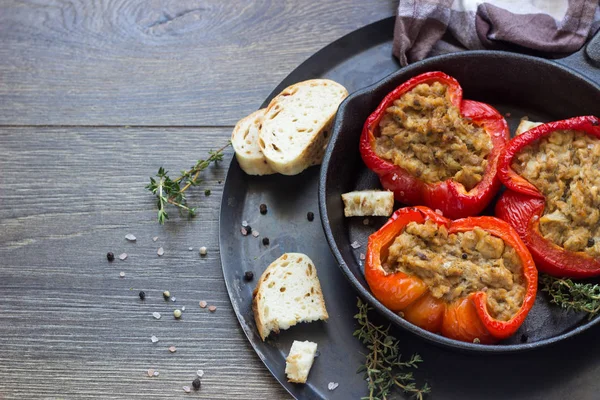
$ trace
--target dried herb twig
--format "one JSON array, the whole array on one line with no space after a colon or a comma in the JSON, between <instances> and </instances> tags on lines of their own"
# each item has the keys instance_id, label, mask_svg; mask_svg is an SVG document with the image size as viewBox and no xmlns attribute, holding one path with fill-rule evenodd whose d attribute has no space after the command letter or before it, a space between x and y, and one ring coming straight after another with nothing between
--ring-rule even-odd
<instances>
[{"instance_id":1,"label":"dried herb twig","mask_svg":"<svg viewBox=\"0 0 600 400\"><path fill-rule=\"evenodd\" d=\"M163 167L159 168L156 178L150 176L150 183L145 187L150 191L157 196L158 216L158 220L161 225L169 218L165 208L168 203L188 213L193 218L197 209L188 207L184 192L192 186L197 186L203 182L198 179L201 172L207 168L212 163L216 163L223 160L223 152L231 143L229 141L226 145L215 151L209 151L209 156L206 160L202 159L198 160L195 165L188 170L181 171L181 175L175 179L171 179Z\"/></svg>"},{"instance_id":2,"label":"dried herb twig","mask_svg":"<svg viewBox=\"0 0 600 400\"><path fill-rule=\"evenodd\" d=\"M590 320L600 312L600 285L596 284L575 282L570 279L553 277L546 274L540 274L540 282L542 285L542 291L547 292L551 298L551 302L561 306L566 309L587 313Z\"/></svg>"},{"instance_id":3,"label":"dried herb twig","mask_svg":"<svg viewBox=\"0 0 600 400\"><path fill-rule=\"evenodd\" d=\"M368 313L372 308L365 303L359 297L357 305L359 310L354 317L360 325L359 329L354 332L354 336L359 338L367 347L370 352L366 357L365 365L359 368L358 372L363 372L368 383L369 395L360 400L387 400L392 388L397 387L417 399L422 400L425 394L431 392L431 387L426 384L419 388L416 384L412 372L404 372L406 368L417 368L422 359L418 354L413 354L409 361L402 361L399 352L399 341L389 334L390 327L384 328L373 324L368 317Z\"/></svg>"}]
</instances>

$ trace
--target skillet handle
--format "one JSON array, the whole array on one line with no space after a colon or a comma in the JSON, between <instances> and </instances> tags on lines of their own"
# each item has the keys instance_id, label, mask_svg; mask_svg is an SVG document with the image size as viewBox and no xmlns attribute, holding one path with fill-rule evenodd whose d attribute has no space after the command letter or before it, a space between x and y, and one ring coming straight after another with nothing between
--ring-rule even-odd
<instances>
[{"instance_id":1,"label":"skillet handle","mask_svg":"<svg viewBox=\"0 0 600 400\"><path fill-rule=\"evenodd\" d=\"M561 64L572 69L588 78L598 84L600 84L600 31L598 31L594 37L579 51L567 57L555 61L556 63Z\"/></svg>"}]
</instances>

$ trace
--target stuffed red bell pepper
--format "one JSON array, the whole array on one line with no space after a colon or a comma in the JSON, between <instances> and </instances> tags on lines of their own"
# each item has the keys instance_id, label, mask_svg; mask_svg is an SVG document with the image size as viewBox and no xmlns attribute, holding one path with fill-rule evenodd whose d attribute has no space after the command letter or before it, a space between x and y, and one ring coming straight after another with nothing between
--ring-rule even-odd
<instances>
[{"instance_id":1,"label":"stuffed red bell pepper","mask_svg":"<svg viewBox=\"0 0 600 400\"><path fill-rule=\"evenodd\" d=\"M492 107L483 103L462 99L462 88L455 79L441 72L429 72L417 76L404 83L387 95L365 122L360 141L360 153L365 164L378 175L383 188L393 191L396 200L407 205L422 205L441 210L448 218L458 218L478 214L489 204L500 186L497 176L497 157L510 137L505 119Z\"/></svg>"},{"instance_id":2,"label":"stuffed red bell pepper","mask_svg":"<svg viewBox=\"0 0 600 400\"><path fill-rule=\"evenodd\" d=\"M489 344L508 337L515 333L525 319L535 300L537 289L537 272L532 257L516 232L505 222L493 217L472 217L451 221L428 208L419 206L398 209L383 227L369 237L365 267L366 278L372 292L379 301L394 312L401 312L406 320L422 328L456 340Z\"/></svg>"},{"instance_id":3,"label":"stuffed red bell pepper","mask_svg":"<svg viewBox=\"0 0 600 400\"><path fill-rule=\"evenodd\" d=\"M508 143L499 160L499 177L508 189L496 204L496 216L510 223L517 231L529 249L539 270L553 275L580 278L600 275L600 120L590 115L540 125L516 137Z\"/></svg>"}]
</instances>

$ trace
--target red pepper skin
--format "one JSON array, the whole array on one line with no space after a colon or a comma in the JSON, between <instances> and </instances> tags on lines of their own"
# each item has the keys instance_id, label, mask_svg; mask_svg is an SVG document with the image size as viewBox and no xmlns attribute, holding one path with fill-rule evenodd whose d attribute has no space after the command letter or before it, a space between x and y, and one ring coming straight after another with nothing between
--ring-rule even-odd
<instances>
[{"instance_id":1,"label":"red pepper skin","mask_svg":"<svg viewBox=\"0 0 600 400\"><path fill-rule=\"evenodd\" d=\"M500 153L509 138L509 131L506 121L494 108L484 103L462 99L462 88L454 78L438 71L421 74L403 83L385 97L375 111L369 116L364 125L360 140L359 149L363 160L367 167L377 174L383 187L394 192L395 200L410 205L424 205L442 211L445 216L454 219L478 214L489 204L500 187L500 182L497 177L497 161ZM376 137L379 131L379 124L387 109L393 102L418 85L424 83L430 83L439 82L448 86L451 101L460 111L465 118L469 118L476 124L482 126L490 136L493 146L488 158L488 164L482 180L468 193L461 184L451 179L433 184L427 183L412 175L402 168L389 161L379 157L374 150Z\"/></svg>"},{"instance_id":2,"label":"red pepper skin","mask_svg":"<svg viewBox=\"0 0 600 400\"><path fill-rule=\"evenodd\" d=\"M398 209L383 227L369 237L366 257L365 272L366 279L375 297L385 306L395 312L402 312L406 320L422 328L432 332L440 332L445 336L453 339L470 342L477 338L483 344L493 343L511 336L521 326L534 303L537 291L537 271L531 255L515 230L503 221L493 217L473 217L451 221L426 207L419 206ZM387 256L389 247L407 224L411 222L423 223L428 219L439 225L445 225L450 233L466 232L478 227L502 239L509 245L515 249L522 263L524 276L526 283L526 292L522 306L509 322L494 319L487 310L487 296L485 291L474 292L449 304L432 296L427 285L418 277L399 272L388 274L382 267L382 262Z\"/></svg>"},{"instance_id":3,"label":"red pepper skin","mask_svg":"<svg viewBox=\"0 0 600 400\"><path fill-rule=\"evenodd\" d=\"M499 177L508 189L501 197L496 205L495 213L497 217L506 221L513 226L529 249L539 270L552 275L575 278L584 278L600 275L600 260L593 258L582 252L572 252L565 249L544 238L539 229L539 219L543 214L545 207L545 197L537 188L515 172L511 166L513 158L526 146L539 139L548 135L557 130L578 130L600 138L600 120L592 115L553 122L536 127L514 138L508 143L499 160Z\"/></svg>"}]
</instances>

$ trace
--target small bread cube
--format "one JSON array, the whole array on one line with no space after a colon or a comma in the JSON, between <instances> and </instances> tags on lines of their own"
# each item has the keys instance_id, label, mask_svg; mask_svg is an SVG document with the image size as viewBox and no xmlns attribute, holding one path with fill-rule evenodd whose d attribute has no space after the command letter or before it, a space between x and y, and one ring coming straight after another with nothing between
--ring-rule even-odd
<instances>
[{"instance_id":1,"label":"small bread cube","mask_svg":"<svg viewBox=\"0 0 600 400\"><path fill-rule=\"evenodd\" d=\"M288 356L286 359L286 367L285 372L289 382L298 383L306 383L309 372L312 366L317 349L317 344L309 341L294 341L291 348Z\"/></svg>"},{"instance_id":2,"label":"small bread cube","mask_svg":"<svg viewBox=\"0 0 600 400\"><path fill-rule=\"evenodd\" d=\"M355 191L343 194L342 195L342 199L344 203L344 214L346 217L357 216L389 216L393 213L394 199L393 191L366 190L364 191Z\"/></svg>"}]
</instances>

